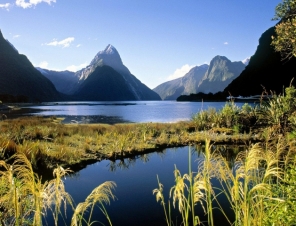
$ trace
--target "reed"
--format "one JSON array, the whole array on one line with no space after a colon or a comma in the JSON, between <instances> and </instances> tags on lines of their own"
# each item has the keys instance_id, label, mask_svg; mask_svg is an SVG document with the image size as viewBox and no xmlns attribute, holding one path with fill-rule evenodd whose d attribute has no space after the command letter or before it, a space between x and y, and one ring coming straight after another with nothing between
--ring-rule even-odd
<instances>
[{"instance_id":1,"label":"reed","mask_svg":"<svg viewBox=\"0 0 296 226\"><path fill-rule=\"evenodd\" d=\"M78 204L76 208L72 217L71 224L71 226L81 226L86 224L87 225L92 225L91 218L94 208L97 203L101 205L100 209L106 217L107 218L110 225L112 225L111 221L105 208L104 207L104 203L106 204L110 204L110 200L113 199L114 201L115 196L113 195L112 190L116 185L114 182L108 181L100 185L92 191L90 195L86 198L85 202ZM89 210L90 213L88 219L85 219L84 216Z\"/></svg>"},{"instance_id":2,"label":"reed","mask_svg":"<svg viewBox=\"0 0 296 226\"><path fill-rule=\"evenodd\" d=\"M166 208L165 203L163 192L163 186L160 182L158 176L157 177L159 188L153 190L153 192L156 196L156 200L160 202L163 207L166 219L167 225L173 225L171 217L171 205L179 210L182 220L181 225L188 226L191 224L196 225L201 223L199 219L198 215L195 214L195 205L200 202L202 205L205 200L205 196L203 192L207 190L206 184L199 172L194 178L194 174L191 168L191 148L189 148L189 155L188 159L189 165L189 173L182 175L175 165L174 173L175 185L170 189L169 196L168 205L168 209Z\"/></svg>"},{"instance_id":3,"label":"reed","mask_svg":"<svg viewBox=\"0 0 296 226\"><path fill-rule=\"evenodd\" d=\"M15 153L24 152L32 163L35 169L42 164L48 167L52 167L57 164L67 167L71 165L92 159L123 157L132 153L139 154L143 151L167 146L168 147L181 146L188 145L200 142L205 142L205 138L221 142L244 142L250 139L248 136L236 138L232 128L219 128L206 126L206 128L211 128L211 133L203 131L195 131L194 126L194 121L190 122L168 123L151 123L129 124L107 125L67 125L59 124L55 119L49 118L25 118L12 120L5 120L0 122L2 139L10 144L4 148L8 149L4 157L7 158ZM209 118L220 118L219 114L212 109ZM228 130L226 138L223 131ZM214 125L222 125L222 122L219 123ZM2 148L6 145L3 143Z\"/></svg>"},{"instance_id":4,"label":"reed","mask_svg":"<svg viewBox=\"0 0 296 226\"><path fill-rule=\"evenodd\" d=\"M214 224L212 201L213 201L214 191L212 187L211 180L214 168L212 163L213 159L212 154L210 150L210 141L208 140L206 140L205 149L204 160L200 167L199 171L201 172L202 177L202 181L204 181L205 187L204 189L205 191L206 208L207 212L206 212L208 219L208 224L211 226L215 225Z\"/></svg>"},{"instance_id":5,"label":"reed","mask_svg":"<svg viewBox=\"0 0 296 226\"><path fill-rule=\"evenodd\" d=\"M2 160L0 162L1 171L0 172L0 221L2 226L11 225L21 226L26 225L41 226L45 221L45 217L48 212L52 213L55 225L59 225L59 219L66 216L66 209L68 205L74 209L73 202L71 196L65 191L65 187L62 178L70 172L70 169L65 169L59 166L53 171L54 179L48 181L42 182L41 178L34 172L33 167L30 161L24 153L17 153L10 158L10 164ZM102 209L110 224L112 225L107 213L103 206L103 203L110 203L110 197L114 198L112 190L116 184L113 182L106 182L94 189L94 190L86 200L86 202L78 205L76 209L79 209L81 205L91 206L91 212L88 218L91 219L92 211L94 208L96 203L100 203ZM83 216L75 210L74 212L73 219L78 216ZM64 215L61 211L61 208L65 210ZM91 225L90 220L89 220L87 225ZM73 225L80 225L76 224L72 220Z\"/></svg>"},{"instance_id":6,"label":"reed","mask_svg":"<svg viewBox=\"0 0 296 226\"><path fill-rule=\"evenodd\" d=\"M243 226L256 225L260 226L267 225L292 225L296 222L296 218L292 212L296 210L294 189L295 189L296 172L295 143L282 136L278 136L278 140L269 140L268 145L260 143L251 145L249 149L239 152L236 157L232 166L220 151L214 151L211 147L209 139L205 145L204 156L198 163L198 170L196 174L192 175L191 166L188 174L181 175L176 166L174 171L175 179L175 184L170 190L170 197L174 207L178 204L178 209L183 220L181 225L203 225L199 220L200 213L193 212L195 205L199 204L203 207L204 212L207 216L207 225L217 225L213 211L216 207L221 211L230 225L245 225ZM218 201L221 196L226 197L234 215L234 220L227 215L226 207ZM219 180L221 187L213 187L213 180ZM172 219L169 218L170 214L166 212L166 221L169 226ZM157 198L161 200L163 196L161 188L153 191L161 191L161 195L157 193ZM212 206L215 201L217 207ZM187 217L191 214L191 218Z\"/></svg>"},{"instance_id":7,"label":"reed","mask_svg":"<svg viewBox=\"0 0 296 226\"><path fill-rule=\"evenodd\" d=\"M163 184L160 183L158 175L157 176L158 188L154 189L152 193L156 195L156 199L157 203L159 200L160 202L163 207L164 212L167 225L170 226L172 225L171 216L170 202L168 202L168 210L166 207L165 201L163 193Z\"/></svg>"}]
</instances>

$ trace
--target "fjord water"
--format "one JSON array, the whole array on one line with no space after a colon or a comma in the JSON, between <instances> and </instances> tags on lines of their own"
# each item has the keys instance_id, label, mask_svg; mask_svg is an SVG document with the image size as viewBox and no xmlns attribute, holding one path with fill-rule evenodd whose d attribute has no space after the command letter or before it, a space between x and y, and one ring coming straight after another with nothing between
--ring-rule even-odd
<instances>
[{"instance_id":1,"label":"fjord water","mask_svg":"<svg viewBox=\"0 0 296 226\"><path fill-rule=\"evenodd\" d=\"M167 149L162 152L153 153L140 156L122 161L111 162L106 160L90 165L64 180L66 189L73 198L75 203L83 202L87 196L97 186L106 181L114 181L117 185L114 193L117 199L111 202L111 205L106 207L112 221L113 225L133 226L144 225L166 225L165 221L165 217L162 206L156 202L155 195L152 194L152 190L158 187L156 175L158 175L161 182L164 186L164 193L167 201L170 188L174 185L173 167L175 164L182 174L188 173L188 147L183 148ZM33 111L26 114L30 115L53 116L60 116L65 118L64 123L76 122L79 123L111 123L109 124L124 122L169 122L186 121L191 119L192 115L201 110L205 110L211 107L219 109L224 106L225 102L186 102L164 101L143 101L135 102L125 101L123 102L69 102L45 103L38 105L30 106ZM195 173L198 167L198 161L202 158L196 151L192 153L192 168ZM97 208L93 215L93 220L108 224L104 216ZM174 225L181 225L181 216L177 214L177 208L172 208ZM215 221L220 223L220 225L227 225L223 216L217 211L215 215ZM202 220L206 220L201 206L196 208ZM66 225L70 224L72 212L67 208L68 218L65 219ZM48 215L48 225L52 224L50 217ZM60 220L59 225L65 225L63 220Z\"/></svg>"},{"instance_id":2,"label":"fjord water","mask_svg":"<svg viewBox=\"0 0 296 226\"><path fill-rule=\"evenodd\" d=\"M156 225L159 226L166 225L165 217L162 206L156 202L156 198L152 193L153 188L158 188L157 179L157 174L164 187L164 195L166 200L168 200L170 188L174 185L174 177L173 172L176 166L180 171L182 175L188 172L188 155L191 154L191 160L192 171L196 173L198 169L198 162L203 159L203 155L201 154L202 148L191 148L189 153L189 147L175 148L166 149L161 152L157 152L136 157L133 159L127 159L120 161L113 162L105 160L88 166L72 176L66 178L64 181L66 189L72 196L76 204L84 201L88 194L98 185L106 181L112 181L116 182L117 186L114 192L116 199L106 206L109 215L113 225L128 226L137 226L141 225L146 226ZM108 225L108 222L98 208L95 209L92 220ZM178 204L175 209L172 205L172 219L175 225L181 225L181 217L178 213ZM222 225L228 225L223 215L218 211L214 211L215 221ZM199 203L196 207L196 212L206 226L206 217ZM68 217L65 221L68 226L70 223L72 213L68 207ZM224 199L221 204L226 203L226 213L231 214L230 207ZM218 182L213 181L214 186L220 186ZM60 221L60 225L64 225L64 221Z\"/></svg>"},{"instance_id":3,"label":"fjord water","mask_svg":"<svg viewBox=\"0 0 296 226\"><path fill-rule=\"evenodd\" d=\"M111 123L109 124L124 122L169 122L186 121L191 119L192 115L201 110L206 110L210 107L221 109L225 104L225 102L187 102L165 101L114 101L112 102L53 102L44 103L41 105L34 105L29 107L35 111L27 113L31 115L52 116L60 116L65 118L64 122L68 124L72 120L81 123ZM240 106L243 104L239 103L236 105Z\"/></svg>"}]
</instances>

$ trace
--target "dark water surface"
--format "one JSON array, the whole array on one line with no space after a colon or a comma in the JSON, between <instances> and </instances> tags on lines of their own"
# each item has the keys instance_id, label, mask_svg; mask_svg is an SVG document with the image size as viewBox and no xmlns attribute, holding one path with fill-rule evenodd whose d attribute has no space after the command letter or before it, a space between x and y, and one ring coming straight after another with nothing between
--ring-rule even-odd
<instances>
[{"instance_id":1,"label":"dark water surface","mask_svg":"<svg viewBox=\"0 0 296 226\"><path fill-rule=\"evenodd\" d=\"M108 123L110 124L126 122L169 122L186 121L191 119L192 115L201 110L207 110L210 106L220 110L225 104L225 102L187 102L165 101L117 101L115 102L49 102L36 105L26 106L22 107L21 111L14 111L8 113L8 117L14 117L22 115L56 116L65 118L64 123L69 123L73 122L78 123ZM237 103L238 107L242 105L242 103Z\"/></svg>"},{"instance_id":2,"label":"dark water surface","mask_svg":"<svg viewBox=\"0 0 296 226\"><path fill-rule=\"evenodd\" d=\"M74 199L76 204L83 202L95 187L106 181L112 181L116 182L117 186L114 192L116 200L111 202L111 205L106 207L112 222L114 226L119 226L160 225L158 226L166 225L165 217L162 206L156 202L156 198L152 193L153 188L158 188L157 179L158 174L160 181L164 186L164 191L165 199L168 200L170 187L174 186L174 177L173 172L176 166L181 171L182 175L188 172L188 157L190 152L192 159L191 163L193 173L198 171L198 162L204 159L200 148L198 152L192 146L189 153L189 147L165 149L163 152L148 154L136 157L135 159L128 159L121 161L112 162L107 160L90 165L73 176L68 177L64 180L66 189ZM218 211L214 211L216 225L229 225L222 214ZM101 213L97 207L92 217L94 221L99 221L108 226L108 224L105 218ZM181 217L178 213L177 208L172 207L172 211L174 225L181 225ZM199 203L195 209L202 221L206 224L206 217ZM232 212L227 201L222 198L220 200L224 206L227 213L231 216ZM65 224L69 225L72 213L68 211L68 217ZM218 181L212 181L214 185L219 187ZM59 225L65 225L61 220ZM229 151L225 149L225 155ZM49 219L49 225L53 224ZM231 162L231 153L229 159ZM99 223L94 225L100 225Z\"/></svg>"}]
</instances>

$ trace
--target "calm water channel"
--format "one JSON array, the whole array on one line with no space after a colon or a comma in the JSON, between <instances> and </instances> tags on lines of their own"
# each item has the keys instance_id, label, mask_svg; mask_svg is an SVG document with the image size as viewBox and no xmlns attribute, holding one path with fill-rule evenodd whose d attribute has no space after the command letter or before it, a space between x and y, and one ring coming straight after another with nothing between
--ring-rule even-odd
<instances>
[{"instance_id":1,"label":"calm water channel","mask_svg":"<svg viewBox=\"0 0 296 226\"><path fill-rule=\"evenodd\" d=\"M84 201L88 194L98 185L106 181L112 181L116 182L117 186L114 192L116 200L111 202L111 205L106 207L113 225L118 226L141 226L139 225L148 226L155 225L159 226L166 225L165 217L162 206L156 202L156 198L152 193L153 188L158 188L157 179L157 174L164 187L164 191L165 199L168 200L170 188L174 185L174 177L173 172L176 166L181 171L182 175L188 172L188 155L191 154L192 158L191 164L193 172L197 172L198 168L198 162L203 160L202 147L195 148L191 147L189 153L189 147L180 148L166 149L161 152L148 154L129 159L122 161L117 160L116 162L104 161L93 164L88 166L72 176L67 177L65 181L66 190L71 194L76 204ZM214 211L216 225L229 225L222 214L218 211ZM93 215L93 220L108 225L106 219L97 208ZM174 225L181 225L181 217L178 213L176 205L176 209L172 208L172 218L174 221ZM199 203L195 208L201 220L206 224L206 217ZM230 162L234 157L233 150L226 147L219 147L223 149ZM227 214L232 215L228 202L220 197L220 201L224 206ZM72 212L68 211L68 218L64 220L68 226L70 223ZM219 187L219 181L212 181L216 187ZM60 225L64 225L64 221L60 221ZM53 225L49 218L49 225ZM98 223L94 225L102 225Z\"/></svg>"},{"instance_id":2,"label":"calm water channel","mask_svg":"<svg viewBox=\"0 0 296 226\"><path fill-rule=\"evenodd\" d=\"M105 123L134 122L175 122L179 121L190 120L193 114L201 110L205 110L212 107L219 109L225 105L225 102L187 102L165 101L123 101L115 102L65 102L45 103L38 105L33 105L29 107L25 107L19 114L16 110L13 114L31 115L54 116L58 116L65 117L64 123L68 123L72 120L81 123ZM241 102L236 105L241 106Z\"/></svg>"},{"instance_id":3,"label":"calm water channel","mask_svg":"<svg viewBox=\"0 0 296 226\"><path fill-rule=\"evenodd\" d=\"M156 198L152 193L153 189L158 187L156 176L158 175L162 184L164 185L164 192L167 200L170 188L174 185L174 178L173 173L175 164L182 174L188 172L188 147L183 148L167 149L162 152L149 154L126 160L113 162L107 161L103 161L90 165L64 180L66 189L73 198L76 204L85 200L88 194L97 186L106 181L114 181L117 185L114 193L117 199L111 203L111 205L106 207L114 226L165 225L165 217L161 204L156 202ZM212 107L219 109L226 103L222 102L205 102L207 103L195 102L153 101L127 102L71 102L45 103L24 108L21 112L22 115L36 115L65 117L64 123L110 123L110 124L122 122L173 122L190 120L193 114L199 111ZM196 172L198 168L198 161L203 157L192 147L192 169ZM93 220L101 222L106 225L108 225L103 215L97 208L93 215ZM220 212L216 210L215 219L218 225L228 225ZM181 224L181 219L176 210L172 210L174 223L176 226ZM200 206L195 207L199 213L199 217L205 221L206 219ZM71 213L68 207L68 217L65 221L66 225L70 225ZM50 218L48 216L48 225L52 225ZM225 201L226 211L230 209ZM60 221L60 225L65 225L63 221ZM238 102L238 106L243 105ZM94 225L102 225L98 223Z\"/></svg>"}]
</instances>

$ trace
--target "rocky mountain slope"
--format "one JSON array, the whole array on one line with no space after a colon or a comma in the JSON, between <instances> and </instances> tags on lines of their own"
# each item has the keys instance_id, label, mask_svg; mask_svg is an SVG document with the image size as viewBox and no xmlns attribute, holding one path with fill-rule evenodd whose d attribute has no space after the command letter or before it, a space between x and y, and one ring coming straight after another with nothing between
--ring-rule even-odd
<instances>
[{"instance_id":1,"label":"rocky mountain slope","mask_svg":"<svg viewBox=\"0 0 296 226\"><path fill-rule=\"evenodd\" d=\"M234 79L239 76L245 67L245 64L241 62L232 62L224 56L216 56L211 60L210 65L203 65L192 68L188 73L181 78L166 82L158 86L153 90L159 94L163 100L175 100L181 95L188 95L192 93L197 93L201 92L206 94L209 93L216 93L224 90L225 87Z\"/></svg>"},{"instance_id":2,"label":"rocky mountain slope","mask_svg":"<svg viewBox=\"0 0 296 226\"><path fill-rule=\"evenodd\" d=\"M296 74L296 60L295 56L290 59L283 60L280 53L274 51L273 45L271 47L272 36L275 36L275 27L271 27L262 34L259 40L259 44L255 53L250 59L248 64L239 76L235 79L225 88L223 92L216 93L215 95L183 95L178 98L178 101L192 101L211 100L225 100L228 95L230 94L235 97L240 96L248 97L261 94L265 90L270 93L270 91L278 93L283 93L283 89L291 84L295 86L296 82L295 78Z\"/></svg>"},{"instance_id":3,"label":"rocky mountain slope","mask_svg":"<svg viewBox=\"0 0 296 226\"><path fill-rule=\"evenodd\" d=\"M61 96L54 86L50 80L46 78L36 69L34 67L25 55L19 54L17 50L5 39L0 30L0 93L3 98L5 98L5 95L20 96L24 97L24 100L36 102L37 101L54 101L61 100Z\"/></svg>"},{"instance_id":4,"label":"rocky mountain slope","mask_svg":"<svg viewBox=\"0 0 296 226\"><path fill-rule=\"evenodd\" d=\"M231 83L233 79L237 78L244 69L246 65L241 62L242 61L236 62L231 62L230 60L223 56L215 56L211 61L208 69L206 73L200 82L198 86L198 92L207 93L216 93L220 91L223 91L225 87Z\"/></svg>"},{"instance_id":5,"label":"rocky mountain slope","mask_svg":"<svg viewBox=\"0 0 296 226\"><path fill-rule=\"evenodd\" d=\"M98 67L109 66L115 70L108 70L108 73L106 73L106 70L97 70L100 71L104 71L105 76L114 78L117 76L112 74L112 73L116 72L123 77L120 81L122 83L121 85L127 88L126 95L129 96L128 92L129 93L133 93L133 97L128 100L160 100L159 95L150 89L145 85L138 80L135 76L131 74L127 67L123 64L120 56L117 50L112 45L108 45L103 51L98 52L98 53L91 62L90 65L76 73L79 78L79 82L77 87L72 91L76 96L80 96L81 85L86 82L86 84L91 84L87 81L91 75ZM101 95L102 90L98 89L92 85L92 89L88 90L95 95ZM111 87L103 92L108 91L110 96L114 96L114 91ZM83 85L84 89L86 90L88 86ZM108 95L107 93L102 93L102 95ZM117 98L122 99L121 96ZM112 75L107 74L111 73ZM98 87L100 86L98 83Z\"/></svg>"},{"instance_id":6,"label":"rocky mountain slope","mask_svg":"<svg viewBox=\"0 0 296 226\"><path fill-rule=\"evenodd\" d=\"M278 93L283 93L283 87L288 87L292 79L296 76L296 58L294 57L288 60L282 60L280 53L274 51L273 47L271 45L272 38L271 37L275 35L275 29L276 28L272 27L263 33L259 40L259 44L255 53L250 59L249 63L239 77L234 80L225 88L224 93L230 93L234 96L247 96L261 94L263 90L263 87L268 91L272 90ZM294 86L296 83L295 78L294 80Z\"/></svg>"},{"instance_id":7,"label":"rocky mountain slope","mask_svg":"<svg viewBox=\"0 0 296 226\"><path fill-rule=\"evenodd\" d=\"M66 94L70 94L72 89L78 83L79 79L76 74L75 72L67 71L56 71L44 69L37 67L35 68L39 71L54 84L55 88L60 92Z\"/></svg>"},{"instance_id":8,"label":"rocky mountain slope","mask_svg":"<svg viewBox=\"0 0 296 226\"><path fill-rule=\"evenodd\" d=\"M186 74L183 77L172 80L161 84L155 88L153 90L160 95L160 97L164 100L176 100L178 96L183 95L183 94L188 95L191 93L196 93L198 88L198 85L201 80L205 74L208 68L208 65L204 64L204 65L194 67Z\"/></svg>"},{"instance_id":9,"label":"rocky mountain slope","mask_svg":"<svg viewBox=\"0 0 296 226\"><path fill-rule=\"evenodd\" d=\"M110 66L103 65L103 66L96 67L92 73L85 80L79 87L77 91L74 93L75 99L86 101L116 101L133 100L137 100L134 94L125 80L123 76L116 71Z\"/></svg>"},{"instance_id":10,"label":"rocky mountain slope","mask_svg":"<svg viewBox=\"0 0 296 226\"><path fill-rule=\"evenodd\" d=\"M98 52L98 53L87 67L80 70L74 74L70 72L56 72L38 68L40 71L55 84L57 89L61 92L72 96L76 100L90 100L94 101L113 100L160 100L159 95L140 82L135 76L131 74L127 67L123 64L120 56L117 50L112 45L108 45L103 51Z\"/></svg>"}]
</instances>

